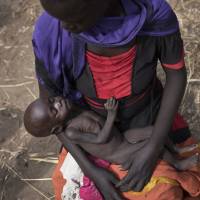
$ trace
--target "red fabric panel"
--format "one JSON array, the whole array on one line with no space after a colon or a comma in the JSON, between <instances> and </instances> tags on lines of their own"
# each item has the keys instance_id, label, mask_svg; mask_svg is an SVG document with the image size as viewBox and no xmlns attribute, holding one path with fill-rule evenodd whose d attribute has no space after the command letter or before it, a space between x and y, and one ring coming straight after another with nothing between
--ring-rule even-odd
<instances>
[{"instance_id":1,"label":"red fabric panel","mask_svg":"<svg viewBox=\"0 0 200 200\"><path fill-rule=\"evenodd\" d=\"M88 62L93 76L95 88L96 88L97 97L103 99L107 99L111 97L115 97L117 99L127 96L131 95L131 87L132 75L133 63L135 59L136 53L136 46L135 46L128 51L119 55L110 57L106 57L97 55L88 51L86 54L87 60Z\"/></svg>"},{"instance_id":2,"label":"red fabric panel","mask_svg":"<svg viewBox=\"0 0 200 200\"><path fill-rule=\"evenodd\" d=\"M88 97L84 96L85 99L88 104L94 108L100 109L104 109L102 110L106 109L104 108L104 104L100 104L96 102Z\"/></svg>"}]
</instances>

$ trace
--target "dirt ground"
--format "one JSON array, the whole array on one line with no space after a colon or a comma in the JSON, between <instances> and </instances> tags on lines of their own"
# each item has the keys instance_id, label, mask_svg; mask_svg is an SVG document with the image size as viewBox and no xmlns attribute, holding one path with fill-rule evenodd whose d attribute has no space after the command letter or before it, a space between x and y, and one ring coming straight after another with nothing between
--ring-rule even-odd
<instances>
[{"instance_id":1,"label":"dirt ground","mask_svg":"<svg viewBox=\"0 0 200 200\"><path fill-rule=\"evenodd\" d=\"M56 162L58 153L61 146L53 136L45 139L37 139L30 136L26 133L22 123L23 113L28 104L38 96L38 91L34 71L34 61L31 44L31 38L34 22L41 11L38 0L0 0L0 200L37 200L54 199L54 196L51 183L51 174ZM179 18L183 38L185 45L186 63L188 70L188 84L187 88L180 111L185 117L190 125L193 134L200 139L200 51L200 0L169 0L174 8Z\"/></svg>"}]
</instances>

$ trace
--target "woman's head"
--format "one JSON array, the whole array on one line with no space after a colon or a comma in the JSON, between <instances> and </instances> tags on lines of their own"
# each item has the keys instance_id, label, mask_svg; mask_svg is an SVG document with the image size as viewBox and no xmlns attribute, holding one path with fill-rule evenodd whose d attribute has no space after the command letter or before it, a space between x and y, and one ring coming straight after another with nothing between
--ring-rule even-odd
<instances>
[{"instance_id":1,"label":"woman's head","mask_svg":"<svg viewBox=\"0 0 200 200\"><path fill-rule=\"evenodd\" d=\"M62 130L64 125L66 121L66 119L70 111L71 107L71 103L67 100L66 100L61 97L51 97L46 101L39 99L36 100L29 105L25 112L24 117L24 125L28 132L34 136L39 137L43 137L47 136L51 134L58 134L58 132Z\"/></svg>"},{"instance_id":2,"label":"woman's head","mask_svg":"<svg viewBox=\"0 0 200 200\"><path fill-rule=\"evenodd\" d=\"M87 30L96 24L97 21L102 17L103 17L109 8L113 1L118 1L116 0L40 0L43 7L49 14L57 18L62 22L63 26L63 27L72 32L79 33Z\"/></svg>"}]
</instances>

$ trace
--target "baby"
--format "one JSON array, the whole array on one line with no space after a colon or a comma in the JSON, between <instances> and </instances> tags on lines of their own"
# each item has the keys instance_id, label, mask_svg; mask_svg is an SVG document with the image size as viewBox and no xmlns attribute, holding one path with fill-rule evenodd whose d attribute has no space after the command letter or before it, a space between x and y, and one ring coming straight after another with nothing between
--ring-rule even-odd
<instances>
[{"instance_id":1,"label":"baby","mask_svg":"<svg viewBox=\"0 0 200 200\"><path fill-rule=\"evenodd\" d=\"M152 132L152 128L151 126L144 128L146 129L145 136L140 128L136 129L131 129L121 134L114 125L117 113L118 103L114 98L109 98L105 104L105 108L107 111L107 116L106 121L101 117L92 111L86 111L82 110L80 114L74 117L72 116L76 111L80 112L79 108L72 104L70 100L59 97L51 97L46 101L39 99L30 104L25 112L24 121L25 126L28 132L34 136L39 137L44 137L55 133L65 147L65 140L66 136L71 142L79 145L90 154L94 156L122 166L122 168L126 166L131 155L142 147L148 140L151 136ZM177 148L168 138L161 158L179 170L185 170L196 164L199 159L199 155L195 155L183 160L179 160L174 157L174 153L181 153L195 149L197 145L193 145L182 148Z\"/></svg>"}]
</instances>

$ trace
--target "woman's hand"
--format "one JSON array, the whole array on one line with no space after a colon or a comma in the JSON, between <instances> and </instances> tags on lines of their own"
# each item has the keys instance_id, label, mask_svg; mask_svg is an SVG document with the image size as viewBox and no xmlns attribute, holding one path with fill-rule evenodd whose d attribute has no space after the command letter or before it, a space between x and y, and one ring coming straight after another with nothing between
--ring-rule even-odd
<instances>
[{"instance_id":1,"label":"woman's hand","mask_svg":"<svg viewBox=\"0 0 200 200\"><path fill-rule=\"evenodd\" d=\"M136 192L142 191L142 190L146 184L150 181L152 174L156 166L158 158L160 154L160 151L158 150L150 144L145 144L141 149L134 153L134 154L130 160L123 166L124 170L128 170L128 174L116 185L116 187L120 187L120 190L124 192L127 191L132 190Z\"/></svg>"},{"instance_id":2,"label":"woman's hand","mask_svg":"<svg viewBox=\"0 0 200 200\"><path fill-rule=\"evenodd\" d=\"M110 172L102 168L95 168L93 172L94 175L93 180L95 184L101 193L104 198L104 200L123 200L123 199L119 194L114 186L119 180Z\"/></svg>"}]
</instances>

